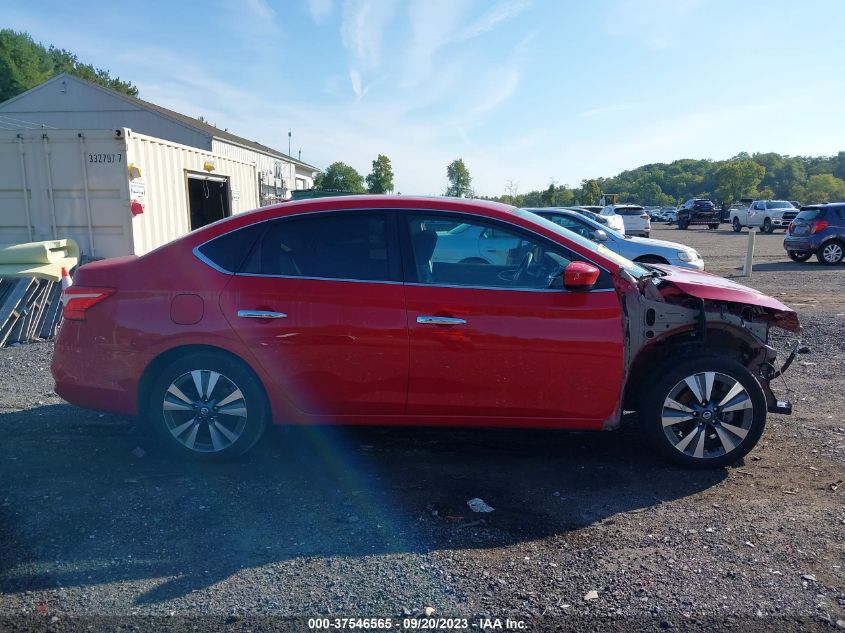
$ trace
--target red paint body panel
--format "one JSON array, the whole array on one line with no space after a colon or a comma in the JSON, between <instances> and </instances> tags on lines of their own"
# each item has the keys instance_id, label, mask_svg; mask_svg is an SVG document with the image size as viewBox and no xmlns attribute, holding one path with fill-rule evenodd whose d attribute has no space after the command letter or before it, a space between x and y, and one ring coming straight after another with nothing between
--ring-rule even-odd
<instances>
[{"instance_id":1,"label":"red paint body panel","mask_svg":"<svg viewBox=\"0 0 845 633\"><path fill-rule=\"evenodd\" d=\"M575 293L556 291L523 292L426 286L406 286L411 344L411 365L407 412L412 415L437 415L447 411L454 415L487 417L494 426L496 416L558 417L564 427L566 419L588 419L600 422L610 416L617 404L623 369L623 335L619 300L615 292ZM464 319L467 323L459 325L434 325L417 323L417 316L445 316Z\"/></svg>"},{"instance_id":2,"label":"red paint body panel","mask_svg":"<svg viewBox=\"0 0 845 633\"><path fill-rule=\"evenodd\" d=\"M409 356L407 322L403 284L238 276L234 276L223 292L220 303L223 313L244 345L251 350L258 363L270 377L272 388L286 394L295 420L303 413L315 415L363 414L376 415L400 415L404 412L407 389ZM282 319L237 318L237 312L244 309L279 312L289 315Z\"/></svg>"},{"instance_id":3,"label":"red paint body panel","mask_svg":"<svg viewBox=\"0 0 845 633\"><path fill-rule=\"evenodd\" d=\"M58 395L80 406L131 415L139 413L139 386L145 371L159 355L185 345L211 346L236 355L253 370L266 389L275 422L365 424L378 423L597 429L618 410L622 393L624 336L617 292L518 291L310 279L234 275L214 269L193 254L193 249L213 238L248 224L294 214L347 209L421 209L471 213L521 226L561 244L609 271L619 286L618 266L603 256L513 213L510 206L477 201L385 196L353 196L286 203L227 218L140 257L119 258L82 266L75 275L75 284L117 288L117 293L86 311L85 321L65 321L58 335L52 367ZM696 296L762 305L785 313L792 312L775 300L713 276L673 270L666 280ZM467 324L450 327L417 324L416 317L445 314L465 319ZM285 312L289 318L276 320L237 318L238 309ZM174 299L181 295L196 295L190 299Z\"/></svg>"}]
</instances>

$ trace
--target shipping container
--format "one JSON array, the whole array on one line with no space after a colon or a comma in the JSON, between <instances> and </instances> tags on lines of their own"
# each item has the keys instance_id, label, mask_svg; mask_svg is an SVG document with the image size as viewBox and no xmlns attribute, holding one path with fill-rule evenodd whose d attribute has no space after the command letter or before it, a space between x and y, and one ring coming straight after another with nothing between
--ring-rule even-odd
<instances>
[{"instance_id":1,"label":"shipping container","mask_svg":"<svg viewBox=\"0 0 845 633\"><path fill-rule=\"evenodd\" d=\"M75 239L85 257L100 258L145 253L190 231L227 216L257 208L259 204L256 165L211 152L136 133L126 127L112 130L28 130L0 132L0 244L67 238Z\"/></svg>"}]
</instances>

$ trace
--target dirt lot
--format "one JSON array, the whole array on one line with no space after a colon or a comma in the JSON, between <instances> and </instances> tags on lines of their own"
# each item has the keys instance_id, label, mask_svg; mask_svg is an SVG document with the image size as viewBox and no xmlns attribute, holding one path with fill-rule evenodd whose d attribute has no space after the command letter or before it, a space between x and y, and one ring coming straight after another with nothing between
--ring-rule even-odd
<instances>
[{"instance_id":1,"label":"dirt lot","mask_svg":"<svg viewBox=\"0 0 845 633\"><path fill-rule=\"evenodd\" d=\"M845 395L845 268L787 262L780 235L757 235L757 265L749 284L798 309L812 354L800 357L786 377L797 411L790 417L772 415L760 446L743 463L726 470L687 472L656 462L633 428L613 434L404 430L276 429L245 461L213 468L172 462L154 450L134 421L73 408L51 393L49 343L0 351L0 599L0 628L106 626L107 620L74 620L74 616L117 615L141 628L183 628L183 616L202 617L193 626L259 630L282 626L285 617L343 616L400 618L433 607L435 616L487 617L527 621L527 627L596 630L660 629L792 630L845 627ZM696 228L685 232L655 225L653 237L683 241L701 251L711 272L736 275L748 235ZM465 502L477 496L496 509L488 514L471 513Z\"/></svg>"}]
</instances>

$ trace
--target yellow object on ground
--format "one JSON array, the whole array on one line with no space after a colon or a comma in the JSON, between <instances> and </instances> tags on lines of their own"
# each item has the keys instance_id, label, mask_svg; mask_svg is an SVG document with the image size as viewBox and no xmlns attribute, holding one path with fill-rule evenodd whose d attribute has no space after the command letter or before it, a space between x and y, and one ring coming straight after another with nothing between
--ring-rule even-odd
<instances>
[{"instance_id":1,"label":"yellow object on ground","mask_svg":"<svg viewBox=\"0 0 845 633\"><path fill-rule=\"evenodd\" d=\"M32 277L57 282L61 280L61 270L64 266L68 271L79 263L79 247L73 239L59 239L19 244L0 245L0 278L9 278Z\"/></svg>"}]
</instances>

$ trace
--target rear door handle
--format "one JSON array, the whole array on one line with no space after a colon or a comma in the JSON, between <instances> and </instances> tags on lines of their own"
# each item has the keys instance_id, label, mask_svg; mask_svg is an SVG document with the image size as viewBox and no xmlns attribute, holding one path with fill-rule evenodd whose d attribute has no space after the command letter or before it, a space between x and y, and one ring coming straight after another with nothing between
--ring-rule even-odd
<instances>
[{"instance_id":1,"label":"rear door handle","mask_svg":"<svg viewBox=\"0 0 845 633\"><path fill-rule=\"evenodd\" d=\"M452 325L466 324L466 320L459 318L440 316L418 316L416 320L418 324Z\"/></svg>"},{"instance_id":2,"label":"rear door handle","mask_svg":"<svg viewBox=\"0 0 845 633\"><path fill-rule=\"evenodd\" d=\"M240 318L249 318L272 319L280 319L287 318L287 314L279 312L256 310L238 310L237 315Z\"/></svg>"}]
</instances>

